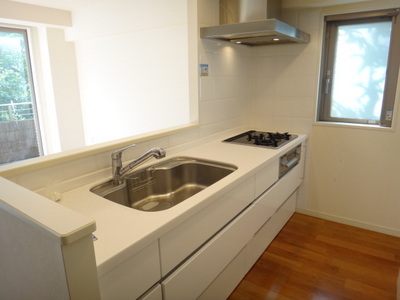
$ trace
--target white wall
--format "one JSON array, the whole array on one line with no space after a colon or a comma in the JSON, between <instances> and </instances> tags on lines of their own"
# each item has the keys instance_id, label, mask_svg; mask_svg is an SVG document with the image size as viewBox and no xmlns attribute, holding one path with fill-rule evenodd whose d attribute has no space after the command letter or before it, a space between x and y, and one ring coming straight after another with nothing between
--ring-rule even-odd
<instances>
[{"instance_id":1,"label":"white wall","mask_svg":"<svg viewBox=\"0 0 400 300\"><path fill-rule=\"evenodd\" d=\"M210 76L199 78L196 72L196 79L200 84L200 90L192 90L199 98L199 125L187 130L159 135L151 139L145 134L138 136L136 141L139 145L125 154L125 160L138 156L150 148L156 146L168 148L187 143L199 138L204 138L222 131L246 127L248 122L247 113L251 104L251 99L247 96L250 65L247 48L234 45L232 49L209 41L198 41L195 35L196 44L199 48L199 63L210 63ZM38 191L50 198L56 192L62 192L74 187L69 181L79 181L80 186L86 183L78 179L84 174L93 173L103 169L109 168L111 164L110 151L115 149L132 141L128 138L90 147L69 152L63 155L59 154L52 155L42 158L33 159L31 164L24 162L15 163L11 166L0 167L0 175L5 177L31 190ZM193 6L198 1L198 15L200 24L217 24L217 8L218 0L203 1L189 0Z\"/></svg>"},{"instance_id":2,"label":"white wall","mask_svg":"<svg viewBox=\"0 0 400 300\"><path fill-rule=\"evenodd\" d=\"M310 134L307 161L307 177L299 195L298 209L302 212L400 236L400 219L397 214L400 209L400 185L398 184L400 160L398 155L400 148L400 130L397 125L393 130L379 130L341 126L325 126L313 122L317 98L318 78L322 31L322 15L327 14L392 7L398 6L398 1L379 2L375 1L364 5L341 6L330 8L301 10L299 14L292 16L300 28L311 34L311 43L305 46L297 45L288 45L276 47L259 47L255 59L255 81L256 91L253 115L257 115L253 124L258 127L302 132ZM397 109L397 122L400 117Z\"/></svg>"},{"instance_id":3,"label":"white wall","mask_svg":"<svg viewBox=\"0 0 400 300\"><path fill-rule=\"evenodd\" d=\"M35 69L39 74L37 82L42 130L47 154L76 149L83 146L86 140L89 144L131 136L144 130L148 132L163 127L172 127L179 124L199 121L199 127L174 137L174 141L188 140L246 124L245 112L249 106L248 97L242 97L248 91L246 82L249 66L245 48L227 48L205 42L200 44L200 63L210 63L210 77L200 79L201 91L197 90L197 49L192 57L188 57L187 46L177 46L177 42L197 44L197 27L193 31L190 26L197 21L195 6L199 5L199 22L203 25L212 25L218 22L217 1L176 0L163 3L142 0L130 1L121 1L120 5L106 1L100 1L73 12L73 18L68 12L37 7L33 10L31 5L12 2L7 6L7 14L3 10L0 16L20 19L15 23L26 22L40 28L34 32L39 43L33 45L35 58L44 64L37 64ZM66 31L67 41L64 40L64 28L72 25L71 18L75 27ZM155 99L159 103L156 108L149 99ZM187 5L195 8L186 14ZM187 77L188 69L195 82ZM76 62L76 58L79 66L79 83ZM57 24L47 25L51 21L57 21ZM75 43L77 52L77 59L74 54ZM188 38L187 25L191 31ZM121 121L125 116L130 121ZM57 16L58 20L53 20L53 15ZM33 24L31 19L40 22ZM161 121L167 125L160 126Z\"/></svg>"},{"instance_id":4,"label":"white wall","mask_svg":"<svg viewBox=\"0 0 400 300\"><path fill-rule=\"evenodd\" d=\"M77 65L75 53L75 44L65 41L64 30L55 28L46 28L47 46L50 52L48 57L51 74L51 81L53 85L53 98L58 131L57 133L60 145L59 147L60 151L65 151L78 148L85 145L85 140L83 127L82 111L79 90L79 85L77 75ZM54 127L55 125L48 122L44 124L47 127ZM47 105L43 109L48 114ZM49 153L53 153L51 150Z\"/></svg>"},{"instance_id":5,"label":"white wall","mask_svg":"<svg viewBox=\"0 0 400 300\"><path fill-rule=\"evenodd\" d=\"M186 0L177 0L165 2L136 0L132 1L120 0L111 2L100 2L74 11L73 16L74 26L68 33L70 39L75 41L78 60L78 66L86 143L88 145L166 128L189 124L191 122L189 109L188 48L188 13Z\"/></svg>"}]
</instances>

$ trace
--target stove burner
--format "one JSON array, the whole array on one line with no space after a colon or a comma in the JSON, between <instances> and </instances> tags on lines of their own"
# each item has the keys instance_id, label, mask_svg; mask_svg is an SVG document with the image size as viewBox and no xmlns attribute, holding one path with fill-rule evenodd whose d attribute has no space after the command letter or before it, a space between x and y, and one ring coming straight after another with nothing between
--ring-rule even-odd
<instances>
[{"instance_id":1,"label":"stove burner","mask_svg":"<svg viewBox=\"0 0 400 300\"><path fill-rule=\"evenodd\" d=\"M246 132L228 139L224 142L229 142L259 146L264 146L270 148L278 148L289 142L291 140L297 137L296 135L292 135L287 132L283 133L275 132L263 132L253 130Z\"/></svg>"},{"instance_id":2,"label":"stove burner","mask_svg":"<svg viewBox=\"0 0 400 300\"><path fill-rule=\"evenodd\" d=\"M247 140L250 141L254 140L254 144L257 145L262 145L267 146L278 147L279 142L282 140L289 140L291 135L287 132L286 133L282 133L276 132L277 133L269 132L265 132L265 133L254 131L256 132L249 132L247 135Z\"/></svg>"}]
</instances>

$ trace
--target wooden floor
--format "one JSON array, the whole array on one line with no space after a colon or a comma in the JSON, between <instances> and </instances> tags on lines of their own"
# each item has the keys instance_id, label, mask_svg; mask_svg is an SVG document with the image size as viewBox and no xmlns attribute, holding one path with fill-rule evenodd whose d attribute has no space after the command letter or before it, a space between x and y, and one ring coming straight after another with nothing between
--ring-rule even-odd
<instances>
[{"instance_id":1,"label":"wooden floor","mask_svg":"<svg viewBox=\"0 0 400 300\"><path fill-rule=\"evenodd\" d=\"M396 299L397 291L397 281L400 265L400 238L369 231L296 213L292 217L276 238L230 296L228 300L247 299L298 299L305 300L309 299L318 300L326 299L377 300L385 300Z\"/></svg>"}]
</instances>

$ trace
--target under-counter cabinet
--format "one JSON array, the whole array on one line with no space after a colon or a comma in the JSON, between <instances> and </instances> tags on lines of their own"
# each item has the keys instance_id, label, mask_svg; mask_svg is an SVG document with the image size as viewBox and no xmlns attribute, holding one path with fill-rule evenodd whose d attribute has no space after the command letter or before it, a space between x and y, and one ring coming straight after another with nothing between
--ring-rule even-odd
<instances>
[{"instance_id":1,"label":"under-counter cabinet","mask_svg":"<svg viewBox=\"0 0 400 300\"><path fill-rule=\"evenodd\" d=\"M137 299L160 280L161 276L160 271L160 265L158 241L154 241L154 242L128 259L120 263L117 267L106 273L99 278L100 289L102 300L110 300L117 299L124 300ZM158 299L149 297L144 299Z\"/></svg>"},{"instance_id":2,"label":"under-counter cabinet","mask_svg":"<svg viewBox=\"0 0 400 300\"><path fill-rule=\"evenodd\" d=\"M139 298L137 299L140 300L162 300L162 289L160 284L157 284L148 291L142 296Z\"/></svg>"},{"instance_id":3,"label":"under-counter cabinet","mask_svg":"<svg viewBox=\"0 0 400 300\"><path fill-rule=\"evenodd\" d=\"M203 300L212 295L212 299L225 299L219 297L218 293L225 293L224 297L228 296L235 286L246 273L287 221L293 213L295 209L296 194L294 192L298 185L298 166L268 189L212 239L162 282L164 299L197 299L203 294ZM223 273L226 268L236 268L240 269L233 274ZM225 278L218 282L220 275ZM258 240L263 240L266 235L264 244ZM250 245L249 249L245 249L246 245ZM243 250L244 254L240 255Z\"/></svg>"},{"instance_id":4,"label":"under-counter cabinet","mask_svg":"<svg viewBox=\"0 0 400 300\"><path fill-rule=\"evenodd\" d=\"M239 253L207 288L198 298L199 300L220 299L226 299L236 287L258 259L290 218L295 211L296 203L296 191L289 198L278 210L259 230L247 244Z\"/></svg>"},{"instance_id":5,"label":"under-counter cabinet","mask_svg":"<svg viewBox=\"0 0 400 300\"><path fill-rule=\"evenodd\" d=\"M276 158L258 172L244 180L237 186L203 209L159 238L150 245L100 278L102 299L176 300L183 299L226 299L279 232L294 212L296 205L296 191L303 179L304 159L288 173L278 179L280 159Z\"/></svg>"},{"instance_id":6,"label":"under-counter cabinet","mask_svg":"<svg viewBox=\"0 0 400 300\"><path fill-rule=\"evenodd\" d=\"M304 159L288 173L278 180L277 175L278 162L270 165L227 195L226 199L233 197L245 199L244 203L249 203L242 212L234 218L204 245L198 249L161 282L164 300L189 299L225 299L233 290L293 214L296 206L297 188L301 184L303 177ZM202 213L199 213L192 224L183 224L175 236L175 241L182 239L177 245L181 245L186 240L190 245L192 237L201 232L203 224L208 227L218 219L218 209L215 215L207 215L211 212L206 210ZM173 243L169 244L169 256L163 256L163 244L160 239L161 263L164 266L163 259L173 257ZM252 193L256 199L250 203L248 197ZM181 258L188 254L190 247L186 247L188 251ZM176 256L174 262L180 259ZM173 267L169 266L168 271ZM185 235L180 235L183 231ZM222 201L226 206L226 202Z\"/></svg>"},{"instance_id":7,"label":"under-counter cabinet","mask_svg":"<svg viewBox=\"0 0 400 300\"><path fill-rule=\"evenodd\" d=\"M162 274L164 276L177 266L209 239L253 201L254 197L254 191L253 178L244 182L230 192L223 196L215 202L204 209L168 233L164 236L160 238L160 250Z\"/></svg>"}]
</instances>

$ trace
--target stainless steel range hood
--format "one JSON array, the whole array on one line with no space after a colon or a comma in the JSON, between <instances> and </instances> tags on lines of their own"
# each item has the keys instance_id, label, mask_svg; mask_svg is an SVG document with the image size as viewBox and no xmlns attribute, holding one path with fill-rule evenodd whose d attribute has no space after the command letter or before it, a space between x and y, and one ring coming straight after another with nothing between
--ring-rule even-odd
<instances>
[{"instance_id":1,"label":"stainless steel range hood","mask_svg":"<svg viewBox=\"0 0 400 300\"><path fill-rule=\"evenodd\" d=\"M222 40L252 46L267 45L287 43L308 43L310 39L309 34L279 20L281 4L279 0L220 0L220 26L203 27L199 30L201 38Z\"/></svg>"}]
</instances>

